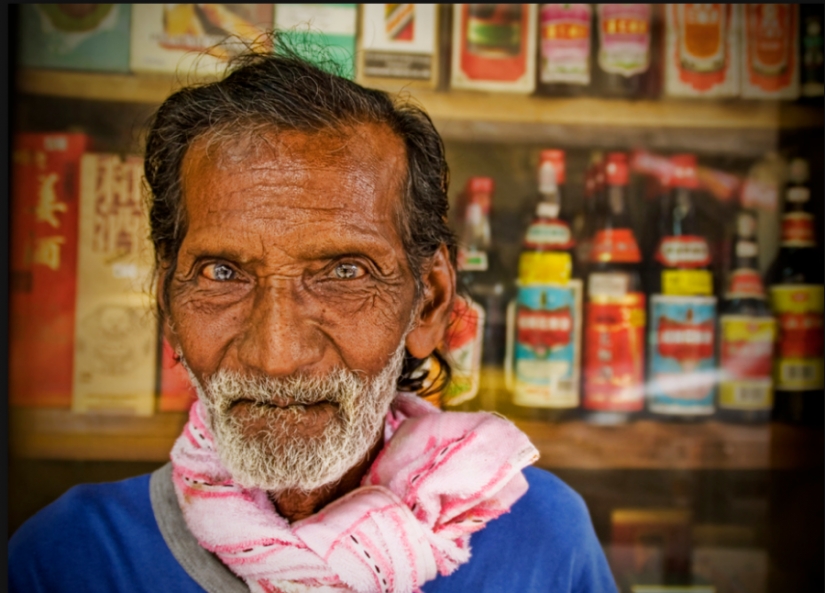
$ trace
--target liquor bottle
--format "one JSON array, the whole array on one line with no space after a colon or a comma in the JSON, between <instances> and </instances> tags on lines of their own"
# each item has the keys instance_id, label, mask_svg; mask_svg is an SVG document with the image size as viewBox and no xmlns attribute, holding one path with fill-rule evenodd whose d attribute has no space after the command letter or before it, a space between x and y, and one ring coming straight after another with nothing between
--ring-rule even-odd
<instances>
[{"instance_id":1,"label":"liquor bottle","mask_svg":"<svg viewBox=\"0 0 825 593\"><path fill-rule=\"evenodd\" d=\"M589 92L591 79L592 13L590 4L541 4L539 18L540 23L538 69L538 89L541 94L552 96L582 96Z\"/></svg>"},{"instance_id":2,"label":"liquor bottle","mask_svg":"<svg viewBox=\"0 0 825 593\"><path fill-rule=\"evenodd\" d=\"M596 222L598 218L598 207L601 202L599 195L604 189L604 173L601 152L595 151L591 156L591 161L585 174L584 190L581 208L574 219L572 226L576 246L575 250L577 267L580 275L583 277L589 261L589 254Z\"/></svg>"},{"instance_id":3,"label":"liquor bottle","mask_svg":"<svg viewBox=\"0 0 825 593\"><path fill-rule=\"evenodd\" d=\"M658 57L658 53L652 50L659 45L659 31L662 27L657 27L655 41L653 37L653 27L660 19L654 18L654 5L646 4L598 4L596 10L597 48L594 67L594 84L599 95L610 97L635 98L647 97L652 98L658 95L657 81L659 77L652 67L654 54Z\"/></svg>"},{"instance_id":4,"label":"liquor bottle","mask_svg":"<svg viewBox=\"0 0 825 593\"><path fill-rule=\"evenodd\" d=\"M496 375L502 372L506 334L506 306L509 295L504 273L492 241L490 221L490 213L494 182L490 177L472 177L468 181L464 195L466 206L462 237L458 255L458 281L464 296L457 306L452 326L447 336L447 350L450 354L454 377L452 384L443 398L445 407L456 410L495 409L496 390L501 379L496 380Z\"/></svg>"},{"instance_id":5,"label":"liquor bottle","mask_svg":"<svg viewBox=\"0 0 825 593\"><path fill-rule=\"evenodd\" d=\"M801 60L801 94L806 97L821 97L825 91L825 73L823 73L823 13L821 5L811 4L800 5L802 27L801 36L802 55Z\"/></svg>"},{"instance_id":6,"label":"liquor bottle","mask_svg":"<svg viewBox=\"0 0 825 593\"><path fill-rule=\"evenodd\" d=\"M780 250L768 273L771 304L777 319L778 333L774 363L774 381L775 393L774 418L783 421L821 426L823 414L823 270L822 251L816 245L813 215L807 210L810 196L807 161L795 158L790 165L789 182L785 195L785 210L782 218Z\"/></svg>"},{"instance_id":7,"label":"liquor bottle","mask_svg":"<svg viewBox=\"0 0 825 593\"><path fill-rule=\"evenodd\" d=\"M589 268L586 276L584 373L584 390L583 405L588 422L604 424L614 424L626 422L643 409L645 298L640 271L641 255L632 227L628 205L628 170L627 155L623 153L609 153L605 169L606 193L590 252Z\"/></svg>"},{"instance_id":8,"label":"liquor bottle","mask_svg":"<svg viewBox=\"0 0 825 593\"><path fill-rule=\"evenodd\" d=\"M698 186L695 154L682 154L671 157L672 173L669 183L670 190L662 209L665 220L665 233L660 239L655 257L656 275L651 291L650 318L648 342L649 364L649 411L659 418L673 420L695 420L709 417L714 413L716 300L711 269L712 257L709 244L698 225L693 193Z\"/></svg>"},{"instance_id":9,"label":"liquor bottle","mask_svg":"<svg viewBox=\"0 0 825 593\"><path fill-rule=\"evenodd\" d=\"M562 196L559 187L564 182L565 172L564 152L560 150L545 150L541 153L539 169L539 201L536 207L534 219L526 231L520 256L517 296L508 309L508 326L507 381L514 407L504 411L511 414L560 421L574 416L580 400L581 291L581 280L575 277L573 251L574 243L570 226L560 215L562 211Z\"/></svg>"},{"instance_id":10,"label":"liquor bottle","mask_svg":"<svg viewBox=\"0 0 825 593\"><path fill-rule=\"evenodd\" d=\"M718 389L718 416L725 421L751 423L761 423L769 420L773 403L772 361L775 332L775 320L766 301L766 296L758 264L758 246L756 236L756 213L751 210L743 210L738 213L736 235L733 250L733 263L721 307L719 322L720 344L720 366L721 376Z\"/></svg>"}]
</instances>

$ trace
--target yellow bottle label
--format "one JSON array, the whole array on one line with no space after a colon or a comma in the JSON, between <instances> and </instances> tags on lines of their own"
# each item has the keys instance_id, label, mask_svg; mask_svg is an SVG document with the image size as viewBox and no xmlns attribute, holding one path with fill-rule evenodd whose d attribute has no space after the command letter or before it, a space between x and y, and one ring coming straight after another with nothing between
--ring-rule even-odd
<instances>
[{"instance_id":1,"label":"yellow bottle label","mask_svg":"<svg viewBox=\"0 0 825 593\"><path fill-rule=\"evenodd\" d=\"M773 317L756 317L744 315L723 315L720 320L721 332L720 352L722 377L719 390L719 404L721 408L748 410L770 410L773 404L772 359L776 325Z\"/></svg>"},{"instance_id":2,"label":"yellow bottle label","mask_svg":"<svg viewBox=\"0 0 825 593\"><path fill-rule=\"evenodd\" d=\"M701 296L713 294L713 285L711 272L706 270L690 270L683 269L679 270L664 270L661 277L662 283L662 294L674 296Z\"/></svg>"},{"instance_id":3,"label":"yellow bottle label","mask_svg":"<svg viewBox=\"0 0 825 593\"><path fill-rule=\"evenodd\" d=\"M569 253L563 252L531 252L521 253L519 261L519 280L522 285L533 284L567 284L572 276L572 259Z\"/></svg>"}]
</instances>

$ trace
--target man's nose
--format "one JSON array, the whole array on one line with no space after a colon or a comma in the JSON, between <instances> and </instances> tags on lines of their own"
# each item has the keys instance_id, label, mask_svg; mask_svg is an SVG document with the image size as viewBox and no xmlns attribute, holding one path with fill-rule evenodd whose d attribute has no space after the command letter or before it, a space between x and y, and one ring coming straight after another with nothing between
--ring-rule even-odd
<instances>
[{"instance_id":1,"label":"man's nose","mask_svg":"<svg viewBox=\"0 0 825 593\"><path fill-rule=\"evenodd\" d=\"M324 352L324 336L312 318L306 297L301 295L300 290L290 283L265 284L257 287L252 311L248 318L238 351L240 362L248 368L273 377L284 376L306 369L322 359Z\"/></svg>"}]
</instances>

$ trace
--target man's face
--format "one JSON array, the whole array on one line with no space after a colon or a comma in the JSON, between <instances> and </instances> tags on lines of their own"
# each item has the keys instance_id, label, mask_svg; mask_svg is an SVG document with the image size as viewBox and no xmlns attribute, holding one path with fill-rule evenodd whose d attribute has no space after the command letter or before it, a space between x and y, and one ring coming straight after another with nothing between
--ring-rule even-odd
<instances>
[{"instance_id":1,"label":"man's face","mask_svg":"<svg viewBox=\"0 0 825 593\"><path fill-rule=\"evenodd\" d=\"M192 144L184 159L181 174L188 227L170 286L169 337L182 355L208 406L219 449L223 441L278 457L291 445L312 445L344 431L341 426L358 421L361 413L383 417L393 394L405 338L414 314L415 285L395 222L406 167L403 143L383 126L362 125L343 135L306 135L298 133L266 133L233 141L205 137ZM370 432L364 455L381 433L373 418L360 428Z\"/></svg>"}]
</instances>

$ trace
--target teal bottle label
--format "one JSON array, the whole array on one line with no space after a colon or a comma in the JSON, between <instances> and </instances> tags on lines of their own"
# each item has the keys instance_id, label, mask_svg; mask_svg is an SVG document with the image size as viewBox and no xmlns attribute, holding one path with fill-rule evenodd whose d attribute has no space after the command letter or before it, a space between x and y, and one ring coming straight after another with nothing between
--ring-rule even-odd
<instances>
[{"instance_id":1,"label":"teal bottle label","mask_svg":"<svg viewBox=\"0 0 825 593\"><path fill-rule=\"evenodd\" d=\"M515 304L511 308L509 318L512 355L512 371L510 379L513 402L518 405L532 407L563 408L577 407L579 403L579 386L582 282L574 278L566 284L540 284L520 286Z\"/></svg>"},{"instance_id":2,"label":"teal bottle label","mask_svg":"<svg viewBox=\"0 0 825 593\"><path fill-rule=\"evenodd\" d=\"M674 415L708 415L713 413L716 377L715 342L716 297L706 297L654 295L651 299L651 311L649 332L650 374L649 386L650 410L655 413Z\"/></svg>"}]
</instances>

